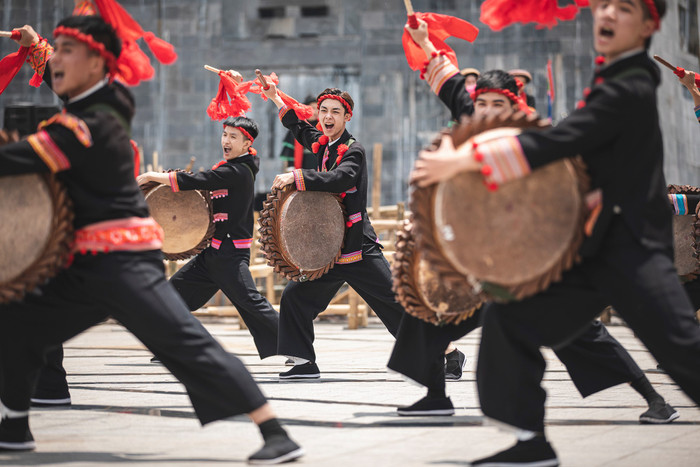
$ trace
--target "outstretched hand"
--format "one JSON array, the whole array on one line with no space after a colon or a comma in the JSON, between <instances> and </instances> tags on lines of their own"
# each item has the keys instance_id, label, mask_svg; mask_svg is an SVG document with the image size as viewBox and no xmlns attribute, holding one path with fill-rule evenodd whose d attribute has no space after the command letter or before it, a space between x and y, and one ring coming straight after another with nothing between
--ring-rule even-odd
<instances>
[{"instance_id":1,"label":"outstretched hand","mask_svg":"<svg viewBox=\"0 0 700 467\"><path fill-rule=\"evenodd\" d=\"M272 188L282 189L286 186L291 184L295 181L293 172L287 172L289 173L278 174L275 178L273 182Z\"/></svg>"}]
</instances>

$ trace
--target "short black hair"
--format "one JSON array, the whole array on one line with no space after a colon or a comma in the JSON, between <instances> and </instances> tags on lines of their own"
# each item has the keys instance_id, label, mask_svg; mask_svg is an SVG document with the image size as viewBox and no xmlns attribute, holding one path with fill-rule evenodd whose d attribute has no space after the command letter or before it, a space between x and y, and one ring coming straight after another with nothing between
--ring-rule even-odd
<instances>
[{"instance_id":1,"label":"short black hair","mask_svg":"<svg viewBox=\"0 0 700 467\"><path fill-rule=\"evenodd\" d=\"M349 93L341 90L337 88L327 88L319 94L316 100L317 102L322 97L326 95L334 95L339 96L349 104L351 112L354 108L354 102ZM347 114L347 110L344 105L343 108Z\"/></svg>"},{"instance_id":2,"label":"short black hair","mask_svg":"<svg viewBox=\"0 0 700 467\"><path fill-rule=\"evenodd\" d=\"M515 78L504 70L494 69L496 70L490 70L482 74L477 81L475 89L477 91L481 89L501 89L511 91L513 94L518 95L520 91Z\"/></svg>"},{"instance_id":3,"label":"short black hair","mask_svg":"<svg viewBox=\"0 0 700 467\"><path fill-rule=\"evenodd\" d=\"M257 138L259 132L258 127L255 121L246 117L240 116L238 117L228 117L223 123L223 125L235 128L241 128L247 132L253 139Z\"/></svg>"},{"instance_id":4,"label":"short black hair","mask_svg":"<svg viewBox=\"0 0 700 467\"><path fill-rule=\"evenodd\" d=\"M76 29L85 34L91 35L96 41L103 44L107 51L111 52L116 58L119 58L122 48L121 42L112 26L105 22L101 17L92 15L90 16L72 16L65 18L58 23L59 26Z\"/></svg>"}]
</instances>

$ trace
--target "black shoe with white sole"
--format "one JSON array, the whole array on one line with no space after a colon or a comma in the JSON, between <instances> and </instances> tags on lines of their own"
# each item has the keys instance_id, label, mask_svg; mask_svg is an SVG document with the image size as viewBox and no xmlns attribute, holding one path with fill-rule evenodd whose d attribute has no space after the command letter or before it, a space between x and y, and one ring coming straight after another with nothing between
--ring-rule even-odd
<instances>
[{"instance_id":1,"label":"black shoe with white sole","mask_svg":"<svg viewBox=\"0 0 700 467\"><path fill-rule=\"evenodd\" d=\"M651 403L649 409L640 416L639 419L640 423L647 424L664 424L669 423L676 419L681 415L669 404L664 401L656 401Z\"/></svg>"},{"instance_id":2,"label":"black shoe with white sole","mask_svg":"<svg viewBox=\"0 0 700 467\"><path fill-rule=\"evenodd\" d=\"M443 397L433 398L426 396L410 406L397 408L398 414L402 416L447 416L454 415L455 412L454 407L449 397Z\"/></svg>"},{"instance_id":3,"label":"black shoe with white sole","mask_svg":"<svg viewBox=\"0 0 700 467\"><path fill-rule=\"evenodd\" d=\"M558 459L550 444L542 437L538 437L527 441L520 441L510 448L488 457L471 462L470 466L487 467L555 467L559 465Z\"/></svg>"},{"instance_id":4,"label":"black shoe with white sole","mask_svg":"<svg viewBox=\"0 0 700 467\"><path fill-rule=\"evenodd\" d=\"M269 438L261 449L253 454L248 459L248 463L258 465L270 465L283 463L292 461L304 455L304 450L286 435L277 435Z\"/></svg>"},{"instance_id":5,"label":"black shoe with white sole","mask_svg":"<svg viewBox=\"0 0 700 467\"><path fill-rule=\"evenodd\" d=\"M456 349L445 356L446 360L445 369L445 380L459 380L462 376L464 367L466 366L467 359L465 355L457 349Z\"/></svg>"},{"instance_id":6,"label":"black shoe with white sole","mask_svg":"<svg viewBox=\"0 0 700 467\"><path fill-rule=\"evenodd\" d=\"M313 362L307 362L307 363L295 366L286 372L279 373L279 380L288 380L292 381L297 380L301 380L320 379L320 371L317 365Z\"/></svg>"},{"instance_id":7,"label":"black shoe with white sole","mask_svg":"<svg viewBox=\"0 0 700 467\"><path fill-rule=\"evenodd\" d=\"M28 417L10 418L5 417L0 423L0 451L27 451L34 450L36 446L28 424Z\"/></svg>"}]
</instances>

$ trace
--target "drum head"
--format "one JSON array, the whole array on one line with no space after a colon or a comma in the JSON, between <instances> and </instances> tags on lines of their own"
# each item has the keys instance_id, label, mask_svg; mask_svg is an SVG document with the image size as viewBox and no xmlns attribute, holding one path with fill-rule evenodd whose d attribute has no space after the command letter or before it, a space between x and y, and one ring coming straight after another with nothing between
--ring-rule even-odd
<instances>
[{"instance_id":1,"label":"drum head","mask_svg":"<svg viewBox=\"0 0 700 467\"><path fill-rule=\"evenodd\" d=\"M415 238L412 233L412 221L407 220L397 234L396 253L392 267L394 282L394 289L397 295L397 299L408 313L420 319L436 325L456 324L472 316L477 309L483 304L484 296L473 293L473 288L464 276L460 281L449 281L440 275L439 270L421 254L422 248L417 247Z\"/></svg>"},{"instance_id":2,"label":"drum head","mask_svg":"<svg viewBox=\"0 0 700 467\"><path fill-rule=\"evenodd\" d=\"M439 184L436 190L434 220L440 246L448 260L463 274L475 277L482 281L491 282L507 287L518 285L531 280L551 270L569 249L583 208L574 171L568 161L562 160L534 171L530 176L501 185L496 193L489 191L482 182L480 174L464 173Z\"/></svg>"},{"instance_id":3,"label":"drum head","mask_svg":"<svg viewBox=\"0 0 700 467\"><path fill-rule=\"evenodd\" d=\"M3 266L0 270L0 283L4 283L13 278L17 277L40 257L50 237L54 212L52 199L47 185L38 174L3 177L0 186L0 235L3 239L3 246L0 250L0 262Z\"/></svg>"},{"instance_id":4,"label":"drum head","mask_svg":"<svg viewBox=\"0 0 700 467\"><path fill-rule=\"evenodd\" d=\"M289 280L304 281L317 279L334 267L336 261L340 258L345 234L345 209L340 197L332 193L309 191L298 191L292 186L287 186L283 190L273 189L264 203L259 219L260 243L269 265Z\"/></svg>"},{"instance_id":5,"label":"drum head","mask_svg":"<svg viewBox=\"0 0 700 467\"><path fill-rule=\"evenodd\" d=\"M333 196L325 192L303 191L296 191L287 198L283 205L281 215L285 221L280 224L281 241L288 260L301 271L312 271L322 268L335 261L339 251L342 247L345 230L345 219L340 205Z\"/></svg>"},{"instance_id":6,"label":"drum head","mask_svg":"<svg viewBox=\"0 0 700 467\"><path fill-rule=\"evenodd\" d=\"M166 259L186 259L196 254L205 248L213 232L213 224L210 203L207 197L209 193L196 190L173 192L169 186L159 185L147 192L146 199L151 215L164 231L163 251Z\"/></svg>"},{"instance_id":7,"label":"drum head","mask_svg":"<svg viewBox=\"0 0 700 467\"><path fill-rule=\"evenodd\" d=\"M504 300L521 299L545 289L576 261L583 238L583 227L588 213L583 199L590 183L583 162L578 158L557 161L535 170L526 177L501 184L495 192L485 188L481 174L464 172L438 184L413 190L410 206L415 218L415 234L424 248L425 257L436 269L441 278L449 282L458 282L465 276L470 283L480 283L490 300ZM544 124L530 116L517 113L512 115L486 119L466 119L451 132L452 138L456 145L481 143L500 137L518 135L523 128L540 129Z\"/></svg>"},{"instance_id":8,"label":"drum head","mask_svg":"<svg viewBox=\"0 0 700 467\"><path fill-rule=\"evenodd\" d=\"M66 262L73 237L73 217L72 204L63 185L57 181L53 175L35 174L0 177L0 237L2 244L0 251L0 262L3 266L0 270L0 304L21 299L25 293L55 275Z\"/></svg>"}]
</instances>

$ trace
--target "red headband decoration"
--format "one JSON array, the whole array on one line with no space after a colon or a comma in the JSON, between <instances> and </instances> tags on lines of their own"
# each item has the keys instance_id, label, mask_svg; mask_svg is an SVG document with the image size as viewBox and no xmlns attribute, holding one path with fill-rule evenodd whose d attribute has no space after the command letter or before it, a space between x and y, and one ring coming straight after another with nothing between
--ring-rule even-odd
<instances>
[{"instance_id":1,"label":"red headband decoration","mask_svg":"<svg viewBox=\"0 0 700 467\"><path fill-rule=\"evenodd\" d=\"M107 50L104 44L96 41L92 35L86 34L74 28L68 28L64 26L59 26L53 31L54 38L63 35L67 36L84 43L92 50L98 53L105 61L109 71L110 81L113 80L118 70L117 59L113 53Z\"/></svg>"},{"instance_id":2,"label":"red headband decoration","mask_svg":"<svg viewBox=\"0 0 700 467\"><path fill-rule=\"evenodd\" d=\"M318 106L320 109L321 102L326 99L333 99L338 101L343 105L347 112L351 117L352 115L352 109L348 102L340 96L332 94L326 94L324 95L319 97L317 101Z\"/></svg>"},{"instance_id":3,"label":"red headband decoration","mask_svg":"<svg viewBox=\"0 0 700 467\"><path fill-rule=\"evenodd\" d=\"M481 94L488 93L497 93L503 95L509 99L513 103L518 105L520 110L524 112L529 115L531 112L530 108L527 105L523 98L516 95L512 92L506 89L485 88L481 88L477 90L470 94L472 100L476 102L476 98Z\"/></svg>"},{"instance_id":4,"label":"red headband decoration","mask_svg":"<svg viewBox=\"0 0 700 467\"><path fill-rule=\"evenodd\" d=\"M660 17L655 2L652 0L643 0L647 7L649 11L649 13L655 24L655 29L658 30L660 29Z\"/></svg>"},{"instance_id":5,"label":"red headband decoration","mask_svg":"<svg viewBox=\"0 0 700 467\"><path fill-rule=\"evenodd\" d=\"M254 142L254 139L251 134L244 129L244 128L237 126L230 126L233 128L237 129L247 138L252 142L250 143ZM224 127L229 126L224 124Z\"/></svg>"}]
</instances>

